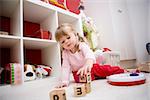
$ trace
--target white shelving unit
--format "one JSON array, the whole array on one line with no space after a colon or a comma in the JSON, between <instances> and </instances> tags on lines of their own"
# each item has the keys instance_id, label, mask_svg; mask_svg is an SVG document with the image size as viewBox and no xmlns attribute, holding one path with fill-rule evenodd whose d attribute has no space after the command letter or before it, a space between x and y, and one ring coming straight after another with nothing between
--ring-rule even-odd
<instances>
[{"instance_id":1,"label":"white shelving unit","mask_svg":"<svg viewBox=\"0 0 150 100\"><path fill-rule=\"evenodd\" d=\"M80 16L52 5L46 3L39 0L0 0L0 10L1 8L0 16L4 16L10 18L10 31L9 35L0 35L0 49L3 48L9 48L10 50L10 59L8 59L12 62L17 62L21 64L22 69L22 73L24 73L24 70L23 70L25 62L24 55L25 50L28 49L37 50L41 50L41 59L43 64L51 66L53 70L51 76L40 80L37 80L25 82L23 80L22 84L18 85L10 85L0 86L0 100L49 100L49 93L50 91L54 86L57 82L58 77L60 73L61 64L60 49L59 45L56 41L54 35L55 37L55 31L57 27L61 24L66 22L70 23L74 26L78 33L81 33L81 37L82 35L82 24ZM23 22L24 20L39 24L42 29L50 31L52 34L52 40L41 39L28 37L25 37L23 31ZM0 54L0 58L3 59L1 56ZM1 63L0 66L2 66Z\"/></svg>"}]
</instances>

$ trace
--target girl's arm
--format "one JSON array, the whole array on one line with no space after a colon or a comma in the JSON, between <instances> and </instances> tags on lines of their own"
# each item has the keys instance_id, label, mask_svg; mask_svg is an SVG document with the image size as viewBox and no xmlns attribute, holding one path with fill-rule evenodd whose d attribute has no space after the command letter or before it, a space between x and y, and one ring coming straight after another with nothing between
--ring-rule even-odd
<instances>
[{"instance_id":1,"label":"girl's arm","mask_svg":"<svg viewBox=\"0 0 150 100\"><path fill-rule=\"evenodd\" d=\"M82 42L80 47L81 53L82 51L85 58L85 62L83 66L83 67L78 70L77 74L80 74L82 77L83 74L87 74L87 72L90 72L92 67L93 67L93 65L96 61L93 51L91 50L87 44L83 43Z\"/></svg>"},{"instance_id":2,"label":"girl's arm","mask_svg":"<svg viewBox=\"0 0 150 100\"><path fill-rule=\"evenodd\" d=\"M93 59L87 59L83 67L78 70L77 74L80 74L81 76L86 75L89 71L90 73L93 66L94 62Z\"/></svg>"},{"instance_id":3,"label":"girl's arm","mask_svg":"<svg viewBox=\"0 0 150 100\"><path fill-rule=\"evenodd\" d=\"M70 65L68 59L67 53L68 52L64 51L62 53L62 59L63 59L61 71L60 82L60 84L56 87L64 87L69 85L70 71Z\"/></svg>"}]
</instances>

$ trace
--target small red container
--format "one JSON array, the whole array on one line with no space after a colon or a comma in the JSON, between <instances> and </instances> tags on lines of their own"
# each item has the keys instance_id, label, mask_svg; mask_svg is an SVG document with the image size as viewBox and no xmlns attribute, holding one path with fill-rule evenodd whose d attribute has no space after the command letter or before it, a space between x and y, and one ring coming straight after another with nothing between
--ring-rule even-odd
<instances>
[{"instance_id":1,"label":"small red container","mask_svg":"<svg viewBox=\"0 0 150 100\"><path fill-rule=\"evenodd\" d=\"M45 31L42 29L39 30L34 33L34 36L37 38L46 39L50 39L51 41L52 37L52 36L50 32L49 31Z\"/></svg>"},{"instance_id":2,"label":"small red container","mask_svg":"<svg viewBox=\"0 0 150 100\"><path fill-rule=\"evenodd\" d=\"M44 30L40 28L40 24L36 23L28 22L29 21L24 21L24 36L29 37L36 38L47 39L51 39L52 37L51 33L48 31L44 31Z\"/></svg>"}]
</instances>

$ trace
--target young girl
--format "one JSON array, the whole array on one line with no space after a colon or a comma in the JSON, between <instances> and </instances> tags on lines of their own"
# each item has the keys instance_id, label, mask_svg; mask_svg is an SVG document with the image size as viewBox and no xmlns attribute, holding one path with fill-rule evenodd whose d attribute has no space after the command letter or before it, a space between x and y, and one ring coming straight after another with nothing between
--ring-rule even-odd
<instances>
[{"instance_id":1,"label":"young girl","mask_svg":"<svg viewBox=\"0 0 150 100\"><path fill-rule=\"evenodd\" d=\"M117 66L110 67L112 66L108 65L102 65L96 64L96 60L94 54L87 44L83 42L81 38L79 36L77 32L73 29L72 25L68 23L65 23L61 25L57 28L55 35L56 41L58 41L59 42L61 47L62 47L62 65L61 80L61 84L57 87L64 87L69 85L69 82L70 72L72 72L75 80L75 82L79 82L79 75L81 75L82 76L87 74L87 72L91 72L91 76L92 80L96 79L97 78L107 78L105 77L114 74L123 73L124 71L124 70Z\"/></svg>"}]
</instances>

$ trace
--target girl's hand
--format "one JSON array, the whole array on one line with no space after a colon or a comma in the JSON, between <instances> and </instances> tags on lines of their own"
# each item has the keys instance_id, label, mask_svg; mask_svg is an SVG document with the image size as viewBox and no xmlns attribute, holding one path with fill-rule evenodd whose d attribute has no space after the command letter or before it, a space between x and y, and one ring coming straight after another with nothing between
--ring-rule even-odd
<instances>
[{"instance_id":1,"label":"girl's hand","mask_svg":"<svg viewBox=\"0 0 150 100\"><path fill-rule=\"evenodd\" d=\"M85 75L89 72L91 72L91 68L93 67L93 60L92 59L88 59L84 65L83 67L78 70L77 75L81 74L80 75L82 76Z\"/></svg>"}]
</instances>

